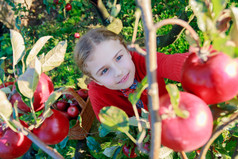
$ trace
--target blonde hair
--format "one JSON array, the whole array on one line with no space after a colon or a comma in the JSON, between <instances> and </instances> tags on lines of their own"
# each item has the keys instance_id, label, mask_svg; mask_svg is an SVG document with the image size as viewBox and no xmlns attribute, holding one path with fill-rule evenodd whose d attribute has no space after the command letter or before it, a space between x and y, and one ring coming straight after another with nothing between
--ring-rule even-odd
<instances>
[{"instance_id":1,"label":"blonde hair","mask_svg":"<svg viewBox=\"0 0 238 159\"><path fill-rule=\"evenodd\" d=\"M84 74L92 78L93 78L90 73L90 72L87 71L85 62L86 60L98 44L99 44L104 41L111 40L119 40L123 46L124 45L126 49L126 47L125 42L124 44L123 38L119 35L113 32L108 30L105 28L98 28L88 31L86 34L80 38L75 47L74 52L74 58L75 62L79 68L82 72Z\"/></svg>"}]
</instances>

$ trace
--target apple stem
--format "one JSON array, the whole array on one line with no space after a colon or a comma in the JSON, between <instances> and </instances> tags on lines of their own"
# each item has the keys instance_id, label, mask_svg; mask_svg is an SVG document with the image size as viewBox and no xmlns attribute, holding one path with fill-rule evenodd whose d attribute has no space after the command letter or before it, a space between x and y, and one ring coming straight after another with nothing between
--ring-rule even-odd
<instances>
[{"instance_id":1,"label":"apple stem","mask_svg":"<svg viewBox=\"0 0 238 159\"><path fill-rule=\"evenodd\" d=\"M11 129L15 132L17 132L18 131L16 127L12 124L11 120L9 120L1 113L0 112L0 117L2 117L2 118L6 123L9 128L10 126L10 130Z\"/></svg>"},{"instance_id":2,"label":"apple stem","mask_svg":"<svg viewBox=\"0 0 238 159\"><path fill-rule=\"evenodd\" d=\"M127 131L123 132L136 144L137 144L137 142L135 138Z\"/></svg>"},{"instance_id":3,"label":"apple stem","mask_svg":"<svg viewBox=\"0 0 238 159\"><path fill-rule=\"evenodd\" d=\"M138 122L138 127L140 133L142 130L142 126L140 121L139 114L137 109L136 104L131 105L133 106L133 108L136 118Z\"/></svg>"},{"instance_id":4,"label":"apple stem","mask_svg":"<svg viewBox=\"0 0 238 159\"><path fill-rule=\"evenodd\" d=\"M37 123L37 119L34 108L32 99L34 98L32 98L31 97L30 102L31 109L30 109L34 118L35 122L36 125Z\"/></svg>"}]
</instances>

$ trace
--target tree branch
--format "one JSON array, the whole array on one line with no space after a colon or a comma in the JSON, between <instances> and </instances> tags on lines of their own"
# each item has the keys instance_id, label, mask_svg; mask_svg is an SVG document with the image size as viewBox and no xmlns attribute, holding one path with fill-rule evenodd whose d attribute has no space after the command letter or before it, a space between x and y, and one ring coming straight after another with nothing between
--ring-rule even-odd
<instances>
[{"instance_id":1,"label":"tree branch","mask_svg":"<svg viewBox=\"0 0 238 159\"><path fill-rule=\"evenodd\" d=\"M156 45L156 30L154 29L154 25L152 17L151 2L151 0L136 0L137 4L141 10L142 12L142 19L144 28L145 36L146 52L147 50L146 61L146 65L148 80L149 87L148 88L148 94L149 94L148 98L149 104L148 103L149 110L151 117L151 134L152 138L151 139L150 158L153 159L158 158L161 144L161 119L158 115L159 105L158 91L157 76L157 71L156 73L157 66Z\"/></svg>"},{"instance_id":2,"label":"tree branch","mask_svg":"<svg viewBox=\"0 0 238 159\"><path fill-rule=\"evenodd\" d=\"M113 19L113 18L108 12L105 6L102 1L103 0L89 0L90 3L93 4L96 9L98 14L102 21L104 26L106 26L110 24Z\"/></svg>"},{"instance_id":3,"label":"tree branch","mask_svg":"<svg viewBox=\"0 0 238 159\"><path fill-rule=\"evenodd\" d=\"M178 25L173 25L173 26L170 32L165 35L158 35L156 38L157 44L157 48L161 48L169 45L175 42L182 32L183 32L184 28L182 26ZM188 11L185 11L181 13L181 15L177 18L180 19L181 19L189 23L194 17L194 15L190 15L192 14ZM144 44L144 38L143 38L136 40L136 42L135 43L139 44L141 46L145 45Z\"/></svg>"},{"instance_id":4,"label":"tree branch","mask_svg":"<svg viewBox=\"0 0 238 159\"><path fill-rule=\"evenodd\" d=\"M233 122L237 120L238 120L238 113L233 113L235 114L232 114L229 121L223 124L218 127L217 128L213 133L211 137L207 143L203 146L201 150L200 155L198 158L199 159L205 159L206 155L207 152L210 146L214 141L223 131L223 130Z\"/></svg>"},{"instance_id":5,"label":"tree branch","mask_svg":"<svg viewBox=\"0 0 238 159\"><path fill-rule=\"evenodd\" d=\"M45 152L50 156L55 159L63 159L65 158L61 155L55 150L51 147L42 142L41 140L30 131L26 128L23 128L23 129L27 134L26 136L35 144L41 149Z\"/></svg>"}]
</instances>

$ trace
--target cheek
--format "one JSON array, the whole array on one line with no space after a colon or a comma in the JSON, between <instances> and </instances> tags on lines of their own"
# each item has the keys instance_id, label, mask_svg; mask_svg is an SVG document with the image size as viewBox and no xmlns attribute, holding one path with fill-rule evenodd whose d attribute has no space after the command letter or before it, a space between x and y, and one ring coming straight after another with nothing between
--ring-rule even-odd
<instances>
[{"instance_id":1,"label":"cheek","mask_svg":"<svg viewBox=\"0 0 238 159\"><path fill-rule=\"evenodd\" d=\"M101 84L105 86L109 85L113 85L114 84L114 80L110 74L106 76L101 78L98 80Z\"/></svg>"},{"instance_id":2,"label":"cheek","mask_svg":"<svg viewBox=\"0 0 238 159\"><path fill-rule=\"evenodd\" d=\"M135 70L135 67L133 61L130 59L131 60L127 61L126 65L128 69L133 70Z\"/></svg>"}]
</instances>

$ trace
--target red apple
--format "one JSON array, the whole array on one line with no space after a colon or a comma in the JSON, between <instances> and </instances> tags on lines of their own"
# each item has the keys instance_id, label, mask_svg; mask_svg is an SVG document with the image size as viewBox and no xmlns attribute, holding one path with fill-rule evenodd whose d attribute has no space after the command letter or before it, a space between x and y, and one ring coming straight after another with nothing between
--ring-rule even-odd
<instances>
[{"instance_id":1,"label":"red apple","mask_svg":"<svg viewBox=\"0 0 238 159\"><path fill-rule=\"evenodd\" d=\"M67 3L65 7L66 11L70 11L72 9L72 5L69 3Z\"/></svg>"},{"instance_id":2,"label":"red apple","mask_svg":"<svg viewBox=\"0 0 238 159\"><path fill-rule=\"evenodd\" d=\"M221 52L217 52L209 55L207 60L203 61L198 57L196 53L191 53L184 63L182 72L181 81L182 86L185 91L192 93L196 95L202 99L208 104L214 104L224 102L231 99L237 95L238 91L238 66L237 59L232 59L227 55Z\"/></svg>"},{"instance_id":3,"label":"red apple","mask_svg":"<svg viewBox=\"0 0 238 159\"><path fill-rule=\"evenodd\" d=\"M44 102L46 102L51 93L54 91L54 87L53 83L49 77L44 73L42 73L39 79L39 81L36 89L34 93L34 103L33 101L34 110L37 111L42 110L44 107ZM18 95L13 95L10 100L11 103L14 104L17 99L19 104L18 107L20 109L26 112L30 112L30 108L21 100L21 96L17 93L16 94Z\"/></svg>"},{"instance_id":4,"label":"red apple","mask_svg":"<svg viewBox=\"0 0 238 159\"><path fill-rule=\"evenodd\" d=\"M80 35L77 31L74 35L75 38L80 38Z\"/></svg>"},{"instance_id":5,"label":"red apple","mask_svg":"<svg viewBox=\"0 0 238 159\"><path fill-rule=\"evenodd\" d=\"M53 0L54 4L57 4L55 5L59 4L59 0L54 0L54 2Z\"/></svg>"},{"instance_id":6,"label":"red apple","mask_svg":"<svg viewBox=\"0 0 238 159\"><path fill-rule=\"evenodd\" d=\"M57 101L56 106L59 110L63 111L67 109L69 105L70 104L65 101L61 100L62 101Z\"/></svg>"},{"instance_id":7,"label":"red apple","mask_svg":"<svg viewBox=\"0 0 238 159\"><path fill-rule=\"evenodd\" d=\"M184 118L180 117L176 115L172 105L168 93L160 98L160 108L158 113L162 118L162 128L161 143L165 146L174 150L175 151L184 151L186 152L195 150L199 148L205 144L209 139L212 133L213 127L213 119L211 111L207 104L203 100L196 96L190 93L184 92L180 92L179 107L180 109L189 113L188 117Z\"/></svg>"},{"instance_id":8,"label":"red apple","mask_svg":"<svg viewBox=\"0 0 238 159\"><path fill-rule=\"evenodd\" d=\"M68 107L67 112L69 116L73 118L77 118L80 112L79 111L78 107L74 105L72 105Z\"/></svg>"},{"instance_id":9,"label":"red apple","mask_svg":"<svg viewBox=\"0 0 238 159\"><path fill-rule=\"evenodd\" d=\"M79 96L85 100L87 100L88 96L88 90L86 89L80 89L76 92L80 95Z\"/></svg>"}]
</instances>

